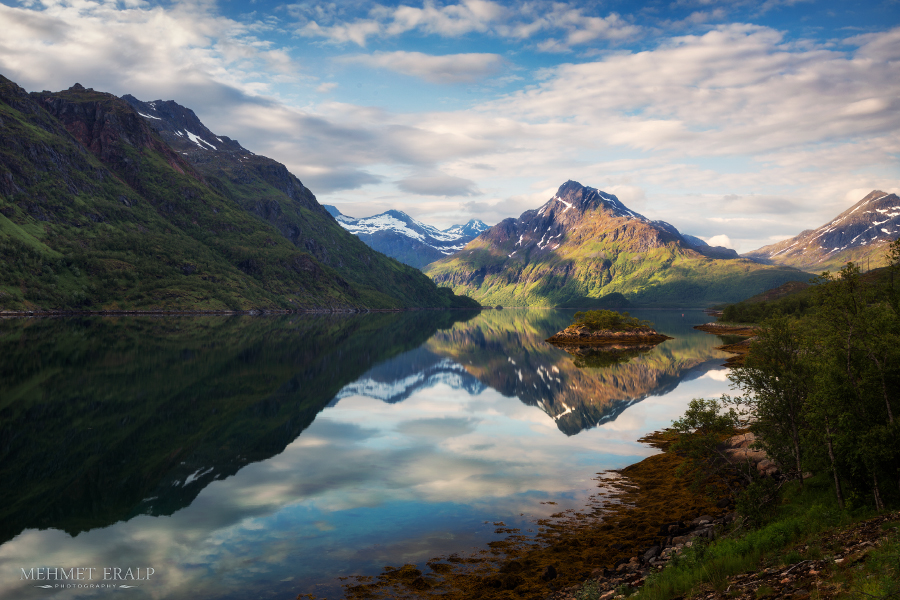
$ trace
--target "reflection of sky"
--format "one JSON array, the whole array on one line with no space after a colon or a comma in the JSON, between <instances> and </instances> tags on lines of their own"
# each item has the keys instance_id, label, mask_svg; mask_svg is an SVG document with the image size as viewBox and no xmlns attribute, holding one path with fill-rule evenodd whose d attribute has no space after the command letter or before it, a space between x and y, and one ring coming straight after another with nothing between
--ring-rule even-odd
<instances>
[{"instance_id":1,"label":"reflection of sky","mask_svg":"<svg viewBox=\"0 0 900 600\"><path fill-rule=\"evenodd\" d=\"M391 404L363 396L347 396L319 415L310 427L278 456L243 468L234 476L209 484L190 506L167 517L142 517L71 537L61 532L28 530L0 549L0 570L7 585L18 579L19 566L149 566L156 569L155 580L127 593L142 598L244 597L272 593L273 597L294 598L299 591L334 596L334 575L377 571L384 565L423 561L440 554L467 550L496 537L488 520L528 526L529 520L572 506L580 506L595 487L594 475L601 470L624 467L655 451L634 441L645 433L668 426L694 397L715 397L728 390L723 369L683 382L668 395L647 399L628 408L616 420L567 438L544 412L488 388L475 396L443 384L417 390L401 403ZM45 597L49 591L0 585L0 598ZM77 597L77 592L60 592L53 597ZM540 504L551 499L560 503L554 507Z\"/></svg>"}]
</instances>

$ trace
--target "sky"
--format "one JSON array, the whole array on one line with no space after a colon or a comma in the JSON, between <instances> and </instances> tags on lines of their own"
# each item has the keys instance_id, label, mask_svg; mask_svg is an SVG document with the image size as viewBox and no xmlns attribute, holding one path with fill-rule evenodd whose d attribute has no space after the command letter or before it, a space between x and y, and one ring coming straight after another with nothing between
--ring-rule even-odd
<instances>
[{"instance_id":1,"label":"sky","mask_svg":"<svg viewBox=\"0 0 900 600\"><path fill-rule=\"evenodd\" d=\"M900 1L773 0L529 1L458 0L387 3L359 0L294 3L224 0L0 0L0 73L29 91L66 89L74 84L145 100L174 100L192 109L213 132L236 139L249 150L284 163L321 201L357 218L396 208L439 228L479 218L491 225L543 204L568 179L617 195L629 208L711 242L745 252L822 225L874 189L900 193Z\"/></svg>"}]
</instances>

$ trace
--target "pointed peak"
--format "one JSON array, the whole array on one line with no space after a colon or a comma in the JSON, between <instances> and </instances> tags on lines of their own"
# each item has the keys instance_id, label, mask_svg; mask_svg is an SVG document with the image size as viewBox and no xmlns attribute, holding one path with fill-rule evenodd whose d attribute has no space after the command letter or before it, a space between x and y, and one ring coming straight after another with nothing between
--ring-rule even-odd
<instances>
[{"instance_id":1,"label":"pointed peak","mask_svg":"<svg viewBox=\"0 0 900 600\"><path fill-rule=\"evenodd\" d=\"M85 91L85 88L79 83L75 83L74 85L69 88L69 91L75 91L79 92L81 91Z\"/></svg>"},{"instance_id":2,"label":"pointed peak","mask_svg":"<svg viewBox=\"0 0 900 600\"><path fill-rule=\"evenodd\" d=\"M573 180L568 180L558 188L556 196L560 197L564 197L570 194L577 193L585 189L585 186L578 182Z\"/></svg>"}]
</instances>

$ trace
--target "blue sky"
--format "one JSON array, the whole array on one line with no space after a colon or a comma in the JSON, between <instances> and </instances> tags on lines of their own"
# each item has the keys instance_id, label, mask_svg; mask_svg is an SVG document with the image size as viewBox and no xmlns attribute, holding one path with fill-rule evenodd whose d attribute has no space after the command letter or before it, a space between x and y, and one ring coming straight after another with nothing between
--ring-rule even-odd
<instances>
[{"instance_id":1,"label":"blue sky","mask_svg":"<svg viewBox=\"0 0 900 600\"><path fill-rule=\"evenodd\" d=\"M223 0L172 2L65 0L0 0L0 72L29 90L64 89L76 82L119 95L130 93L143 100L172 99L191 107L214 132L235 138L251 150L285 163L323 202L337 205L346 214L363 217L396 207L439 227L477 217L491 224L543 204L567 178L618 195L629 207L706 239L746 251L822 224L875 188L900 192L900 0L851 3L813 0L680 0L645 2L495 2L490 0L390 3L364 1L284 3Z\"/></svg>"}]
</instances>

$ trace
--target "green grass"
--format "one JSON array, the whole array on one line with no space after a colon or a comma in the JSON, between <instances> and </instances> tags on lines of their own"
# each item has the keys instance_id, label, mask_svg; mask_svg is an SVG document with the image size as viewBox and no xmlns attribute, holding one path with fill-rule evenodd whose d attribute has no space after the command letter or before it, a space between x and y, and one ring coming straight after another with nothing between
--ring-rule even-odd
<instances>
[{"instance_id":1,"label":"green grass","mask_svg":"<svg viewBox=\"0 0 900 600\"><path fill-rule=\"evenodd\" d=\"M821 476L807 480L802 492L796 484L786 486L784 501L773 520L764 526L735 538L723 538L706 545L696 544L670 560L665 569L651 576L636 596L636 600L668 600L680 596L686 596L703 584L711 583L715 588L729 577L740 573L757 570L769 565L794 563L821 553L820 548L804 557L793 547L803 541L829 529L847 525L873 515L872 510L864 507L854 511L839 511L827 477Z\"/></svg>"}]
</instances>

